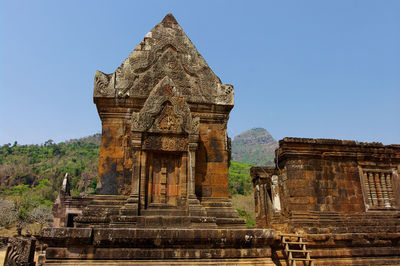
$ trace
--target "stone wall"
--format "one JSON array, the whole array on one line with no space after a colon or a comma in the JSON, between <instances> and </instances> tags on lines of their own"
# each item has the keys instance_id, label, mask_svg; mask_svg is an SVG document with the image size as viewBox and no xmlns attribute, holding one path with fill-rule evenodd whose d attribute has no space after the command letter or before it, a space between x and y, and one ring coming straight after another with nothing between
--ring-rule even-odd
<instances>
[{"instance_id":1,"label":"stone wall","mask_svg":"<svg viewBox=\"0 0 400 266\"><path fill-rule=\"evenodd\" d=\"M263 211L268 207L266 202L273 202L271 193L271 178L275 175L279 177L279 186L274 189L278 192L282 210L286 216L294 212L327 212L350 213L361 213L374 210L398 210L400 206L399 187L400 145L389 145L385 146L379 143L358 143L354 141L348 141L321 139L309 139L285 138L279 142L280 146L276 151L276 168L256 167L252 169L251 173L256 189L256 195L267 195L270 199L257 201L258 211ZM265 190L260 194L260 188Z\"/></svg>"},{"instance_id":2,"label":"stone wall","mask_svg":"<svg viewBox=\"0 0 400 266\"><path fill-rule=\"evenodd\" d=\"M364 181L363 172L370 169L379 172L391 172L392 199L390 205L381 209L398 209L400 205L398 196L394 200L392 196L400 193L398 189L399 179L398 173L400 164L400 145L385 146L379 143L357 143L353 141L328 140L324 139L307 139L285 138L279 142L280 146L276 153L278 168L285 172L286 180L281 180L282 192L282 203L284 208L288 210L309 211L328 211L349 213L350 212L364 212L369 208L368 197ZM375 184L377 193L381 185ZM377 183L383 183L379 179Z\"/></svg>"},{"instance_id":3,"label":"stone wall","mask_svg":"<svg viewBox=\"0 0 400 266\"><path fill-rule=\"evenodd\" d=\"M214 122L205 124L200 126L200 139L199 148L196 154L197 161L196 162L196 193L200 198L221 197L229 197L228 184L228 152L227 148L226 121L221 122Z\"/></svg>"},{"instance_id":4,"label":"stone wall","mask_svg":"<svg viewBox=\"0 0 400 266\"><path fill-rule=\"evenodd\" d=\"M100 182L98 190L100 194L118 195L127 195L131 192L132 160L129 146L130 132L130 125L131 113L135 105L143 103L139 101L138 103L131 99L123 99L116 101L112 99L102 98L95 98L95 102L102 122L102 136L101 141L98 174Z\"/></svg>"}]
</instances>

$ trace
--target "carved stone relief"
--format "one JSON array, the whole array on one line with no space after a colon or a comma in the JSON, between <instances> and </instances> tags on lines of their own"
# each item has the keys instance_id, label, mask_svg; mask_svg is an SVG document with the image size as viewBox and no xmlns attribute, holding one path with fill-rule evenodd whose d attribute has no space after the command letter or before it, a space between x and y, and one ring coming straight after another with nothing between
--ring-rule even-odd
<instances>
[{"instance_id":1,"label":"carved stone relief","mask_svg":"<svg viewBox=\"0 0 400 266\"><path fill-rule=\"evenodd\" d=\"M5 266L24 265L31 266L35 265L34 258L36 242L35 238L26 238L18 237L16 238L9 238L8 243L7 250L5 255L4 264Z\"/></svg>"},{"instance_id":2,"label":"carved stone relief","mask_svg":"<svg viewBox=\"0 0 400 266\"><path fill-rule=\"evenodd\" d=\"M193 102L209 103L229 105L233 105L233 85L221 84L221 81L213 72L182 29L175 20L171 21L163 20L160 24L156 25L145 37L143 41L139 44L123 63L117 69L113 74L107 74L97 71L95 76L94 97L116 97L120 98L131 97L147 97L155 86L166 76L172 77L177 87L181 88L181 96L187 100Z\"/></svg>"},{"instance_id":3,"label":"carved stone relief","mask_svg":"<svg viewBox=\"0 0 400 266\"><path fill-rule=\"evenodd\" d=\"M166 151L187 151L188 149L188 141L187 137L180 135L173 135L175 136L167 135L148 135L148 136L144 138L143 149L151 150Z\"/></svg>"},{"instance_id":4,"label":"carved stone relief","mask_svg":"<svg viewBox=\"0 0 400 266\"><path fill-rule=\"evenodd\" d=\"M139 113L135 112L132 115L132 131L162 133L174 133L179 134L183 133L194 134L199 131L199 118L192 119L189 107L184 98L179 96L180 94L172 80L168 77L164 77L155 87L150 94L143 107Z\"/></svg>"}]
</instances>

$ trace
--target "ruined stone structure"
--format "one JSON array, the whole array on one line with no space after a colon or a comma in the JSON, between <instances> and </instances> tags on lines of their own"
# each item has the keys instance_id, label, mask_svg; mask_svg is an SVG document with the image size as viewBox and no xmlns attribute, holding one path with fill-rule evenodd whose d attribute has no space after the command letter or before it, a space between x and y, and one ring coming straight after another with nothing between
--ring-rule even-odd
<instances>
[{"instance_id":1,"label":"ruined stone structure","mask_svg":"<svg viewBox=\"0 0 400 266\"><path fill-rule=\"evenodd\" d=\"M110 226L119 227L131 226L146 227L148 223L156 223L154 216L162 215L157 220L160 226L176 225L177 220L185 225L215 228L232 227L244 227L244 220L238 218L237 212L232 208L228 196L228 168L230 153L230 140L227 135L226 129L230 111L233 107L233 87L222 83L208 66L172 15L167 15L162 22L152 29L116 71L110 75L97 71L95 75L94 98L102 123L102 136L99 166L98 196L93 199L82 213L81 209L82 201L74 208L75 201L64 197L62 205L69 204L68 208L56 207L59 213L61 209L69 209L68 214L80 215L74 219L78 227ZM60 226L65 226L65 215L55 215L60 222L64 219ZM99 206L108 206L99 214ZM69 193L62 191L61 196Z\"/></svg>"},{"instance_id":2,"label":"ruined stone structure","mask_svg":"<svg viewBox=\"0 0 400 266\"><path fill-rule=\"evenodd\" d=\"M94 98L102 124L102 136L99 166L97 195L82 198L69 196L67 177L55 206L55 227L42 230L41 238L48 246L46 253L46 263L86 263L90 260L104 260L108 263L118 260L133 262L139 259L143 265L148 260L169 260L192 259L185 264L198 263L204 264L216 262L230 264L232 259L237 263L269 264L271 251L270 246L274 239L274 231L265 229L245 229L245 221L239 218L228 197L228 171L230 156L230 142L226 130L229 114L234 104L233 86L222 83L212 71L170 13L146 35L144 39L114 73L107 74L97 71L95 75Z\"/></svg>"},{"instance_id":3,"label":"ruined stone structure","mask_svg":"<svg viewBox=\"0 0 400 266\"><path fill-rule=\"evenodd\" d=\"M283 233L298 233L305 234L312 257L316 265L396 265L400 263L400 145L391 145L385 146L379 143L358 143L354 141L347 141L324 139L285 138L279 142L279 147L276 151L276 167L252 167L251 173L255 190L256 213L258 226L262 228L274 228ZM273 251L274 260L285 263L285 256L278 246Z\"/></svg>"},{"instance_id":4,"label":"ruined stone structure","mask_svg":"<svg viewBox=\"0 0 400 266\"><path fill-rule=\"evenodd\" d=\"M4 260L4 266L13 266L20 265L33 266L35 265L34 258L36 244L36 240L34 238L30 237L25 238L21 237L16 237L14 238L9 238L7 244L7 248Z\"/></svg>"},{"instance_id":5,"label":"ruined stone structure","mask_svg":"<svg viewBox=\"0 0 400 266\"><path fill-rule=\"evenodd\" d=\"M45 264L70 265L95 263L103 265L114 263L119 265L176 264L182 265L207 264L287 265L297 260L317 265L333 265L400 264L400 146L335 140L286 138L280 141L276 154L276 167L252 167L251 172L254 184L258 227L263 229L245 229L245 221L239 218L228 197L228 169L230 158L230 142L226 130L229 114L234 105L233 86L222 83L209 67L170 13L146 35L144 39L114 73L107 74L97 71L95 75L94 98L102 124L102 131L97 194L85 197L72 197L69 192L68 177L64 179L63 187L54 207L54 227L42 229L40 240L48 245L44 259ZM304 254L303 260L292 254Z\"/></svg>"}]
</instances>

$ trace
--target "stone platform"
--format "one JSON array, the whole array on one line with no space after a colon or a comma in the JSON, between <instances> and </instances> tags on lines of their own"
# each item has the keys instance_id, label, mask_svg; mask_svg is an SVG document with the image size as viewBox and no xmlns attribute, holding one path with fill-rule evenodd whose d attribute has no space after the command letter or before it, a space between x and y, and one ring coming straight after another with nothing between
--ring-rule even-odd
<instances>
[{"instance_id":1,"label":"stone platform","mask_svg":"<svg viewBox=\"0 0 400 266\"><path fill-rule=\"evenodd\" d=\"M351 233L332 233L324 234L320 233L314 234L306 234L307 250L311 251L311 256L314 261L314 265L390 265L400 265L400 233L359 233L353 232ZM287 265L287 259L279 242L272 246L272 258L276 265Z\"/></svg>"},{"instance_id":2,"label":"stone platform","mask_svg":"<svg viewBox=\"0 0 400 266\"><path fill-rule=\"evenodd\" d=\"M216 265L221 266L244 265L274 266L275 265L270 258L249 258L247 259L217 259L219 260L211 259L200 259L202 260L194 259L166 260L151 261L145 260L115 260L111 262L103 260L88 260L84 261L78 260L73 260L61 262L57 261L46 263L46 265L70 266L81 265L117 265L121 266L144 265L155 265L159 266L182 265L186 266L197 265Z\"/></svg>"},{"instance_id":3,"label":"stone platform","mask_svg":"<svg viewBox=\"0 0 400 266\"><path fill-rule=\"evenodd\" d=\"M234 260L236 264L249 264L253 260L253 265L268 265L271 261L271 245L275 238L275 231L267 229L183 229L179 228L171 229L136 228L46 228L42 230L41 241L47 243L46 256L46 264L70 265L79 261L84 264L101 260L105 264L114 263L114 260L124 261L124 263L135 263L139 260L148 263L154 261L169 265L177 263L182 265L182 259L190 260L190 263L211 265L218 261L227 265Z\"/></svg>"}]
</instances>

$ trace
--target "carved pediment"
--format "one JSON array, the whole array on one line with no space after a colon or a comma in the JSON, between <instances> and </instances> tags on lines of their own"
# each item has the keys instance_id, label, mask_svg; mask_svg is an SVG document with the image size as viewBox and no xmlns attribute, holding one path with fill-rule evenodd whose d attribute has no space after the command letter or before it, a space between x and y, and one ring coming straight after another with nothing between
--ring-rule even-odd
<instances>
[{"instance_id":1,"label":"carved pediment","mask_svg":"<svg viewBox=\"0 0 400 266\"><path fill-rule=\"evenodd\" d=\"M185 100L181 95L180 91L176 87L172 79L168 77L164 77L155 87L151 92L143 107L140 112L134 112L132 115L132 131L159 133L174 133L179 134L183 133L192 134L198 134L199 128L199 118L192 119L189 107Z\"/></svg>"},{"instance_id":2,"label":"carved pediment","mask_svg":"<svg viewBox=\"0 0 400 266\"><path fill-rule=\"evenodd\" d=\"M178 133L182 133L182 119L175 114L174 107L170 102L166 102L164 105L163 109L160 114L155 120L152 126L149 130L149 132L159 132Z\"/></svg>"},{"instance_id":3,"label":"carved pediment","mask_svg":"<svg viewBox=\"0 0 400 266\"><path fill-rule=\"evenodd\" d=\"M115 97L119 98L134 97L148 97L151 91L161 79L167 76L171 77L174 81L177 87L181 88L181 96L188 101L229 105L233 105L233 87L230 85L222 84L220 80L213 72L187 36L171 14L168 14L163 21L154 27L144 38L144 39L114 73L107 74L97 71L95 76L94 97Z\"/></svg>"}]
</instances>

